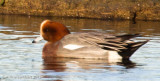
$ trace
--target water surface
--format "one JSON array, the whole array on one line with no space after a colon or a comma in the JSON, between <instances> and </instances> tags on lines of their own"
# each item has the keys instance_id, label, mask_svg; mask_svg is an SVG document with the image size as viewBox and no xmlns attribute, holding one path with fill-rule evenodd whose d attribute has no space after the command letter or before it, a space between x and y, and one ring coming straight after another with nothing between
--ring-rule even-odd
<instances>
[{"instance_id":1,"label":"water surface","mask_svg":"<svg viewBox=\"0 0 160 81\"><path fill-rule=\"evenodd\" d=\"M0 73L0 80L5 81L51 81L55 80L60 81L159 81L160 79L160 40L160 21L139 21L135 24L129 21L110 21L104 20L82 19L68 18L46 17L34 17L30 16L4 15L0 15ZM38 43L34 44L31 43L33 39L39 36L39 27L41 22L46 19L48 19L60 22L67 26L71 32L94 31L106 32L114 34L126 34L139 33L143 36L138 38L139 40L144 39L152 39L148 43L143 46L137 51L134 54L131 58L131 61L126 61L110 62L106 60L79 59L59 58L55 59L50 62L48 59L45 63L42 58L41 51L46 41L42 41Z\"/></svg>"}]
</instances>

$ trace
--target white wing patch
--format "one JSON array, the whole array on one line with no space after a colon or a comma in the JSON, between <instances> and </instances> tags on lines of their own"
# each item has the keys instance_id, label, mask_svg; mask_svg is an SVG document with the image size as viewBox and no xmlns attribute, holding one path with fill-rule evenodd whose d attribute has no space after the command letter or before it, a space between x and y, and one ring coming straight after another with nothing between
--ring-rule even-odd
<instances>
[{"instance_id":1,"label":"white wing patch","mask_svg":"<svg viewBox=\"0 0 160 81\"><path fill-rule=\"evenodd\" d=\"M62 47L70 50L73 50L78 49L83 47L85 46L80 45L68 44L69 45L64 45L66 46Z\"/></svg>"}]
</instances>

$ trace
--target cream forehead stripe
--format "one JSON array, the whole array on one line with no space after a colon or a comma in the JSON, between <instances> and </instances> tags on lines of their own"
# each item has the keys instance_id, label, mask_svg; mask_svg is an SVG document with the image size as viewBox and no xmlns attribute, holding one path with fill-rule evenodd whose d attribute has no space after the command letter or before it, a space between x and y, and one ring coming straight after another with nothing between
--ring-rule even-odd
<instances>
[{"instance_id":1,"label":"cream forehead stripe","mask_svg":"<svg viewBox=\"0 0 160 81\"><path fill-rule=\"evenodd\" d=\"M40 30L42 33L41 29L42 31L42 26L47 22L50 20L46 20L42 22L40 26Z\"/></svg>"},{"instance_id":2,"label":"cream forehead stripe","mask_svg":"<svg viewBox=\"0 0 160 81\"><path fill-rule=\"evenodd\" d=\"M41 27L47 22L50 20L46 20L41 23Z\"/></svg>"},{"instance_id":3,"label":"cream forehead stripe","mask_svg":"<svg viewBox=\"0 0 160 81\"><path fill-rule=\"evenodd\" d=\"M69 45L64 45L66 46L62 47L70 50L73 50L84 47L85 46L80 45L68 44Z\"/></svg>"}]
</instances>

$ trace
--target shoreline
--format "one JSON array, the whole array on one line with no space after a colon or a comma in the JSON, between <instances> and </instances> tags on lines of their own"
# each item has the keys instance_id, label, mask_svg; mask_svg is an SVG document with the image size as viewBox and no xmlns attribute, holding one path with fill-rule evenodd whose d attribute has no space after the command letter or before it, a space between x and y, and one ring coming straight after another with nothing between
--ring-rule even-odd
<instances>
[{"instance_id":1,"label":"shoreline","mask_svg":"<svg viewBox=\"0 0 160 81\"><path fill-rule=\"evenodd\" d=\"M141 20L160 20L160 1L155 1L145 0L145 3L144 0L135 1L131 0L118 0L120 1L104 0L91 1L87 0L86 1L68 0L63 0L59 1L51 0L33 0L35 1L30 0L26 1L27 0L5 0L5 4L2 6L0 6L0 14L15 14L19 15L38 16L64 17L79 18L99 19L114 20L134 20L132 21Z\"/></svg>"}]
</instances>

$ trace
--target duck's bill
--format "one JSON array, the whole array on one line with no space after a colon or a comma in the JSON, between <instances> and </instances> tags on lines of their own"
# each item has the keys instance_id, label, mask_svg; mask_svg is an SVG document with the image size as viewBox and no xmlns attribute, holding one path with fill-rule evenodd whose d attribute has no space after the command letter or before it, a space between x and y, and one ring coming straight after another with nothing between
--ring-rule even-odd
<instances>
[{"instance_id":1,"label":"duck's bill","mask_svg":"<svg viewBox=\"0 0 160 81\"><path fill-rule=\"evenodd\" d=\"M44 39L43 38L41 35L40 37L37 37L34 41L33 39L32 43L36 43Z\"/></svg>"}]
</instances>

